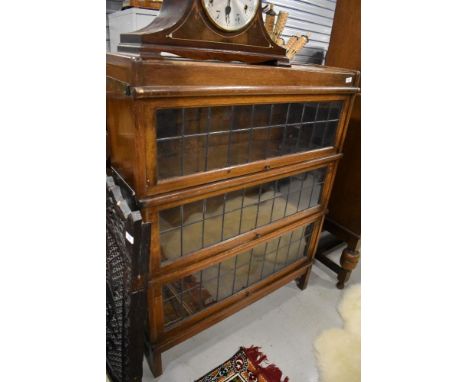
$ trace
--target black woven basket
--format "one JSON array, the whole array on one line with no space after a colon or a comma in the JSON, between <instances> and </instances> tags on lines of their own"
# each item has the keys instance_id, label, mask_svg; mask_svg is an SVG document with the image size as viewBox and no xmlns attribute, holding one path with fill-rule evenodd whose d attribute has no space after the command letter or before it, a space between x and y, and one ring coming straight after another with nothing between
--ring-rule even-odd
<instances>
[{"instance_id":1,"label":"black woven basket","mask_svg":"<svg viewBox=\"0 0 468 382\"><path fill-rule=\"evenodd\" d=\"M140 212L135 209L136 204L131 195L125 188L118 185L113 177L107 177L106 208L106 359L107 373L113 382L141 381L144 346L144 331L147 314L146 305L146 289L150 235L150 224L143 223Z\"/></svg>"}]
</instances>

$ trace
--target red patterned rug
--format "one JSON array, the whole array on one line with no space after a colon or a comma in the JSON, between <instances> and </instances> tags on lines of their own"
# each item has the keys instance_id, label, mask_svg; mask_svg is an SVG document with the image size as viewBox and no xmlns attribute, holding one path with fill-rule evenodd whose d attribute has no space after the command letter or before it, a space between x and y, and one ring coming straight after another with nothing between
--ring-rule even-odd
<instances>
[{"instance_id":1,"label":"red patterned rug","mask_svg":"<svg viewBox=\"0 0 468 382\"><path fill-rule=\"evenodd\" d=\"M231 358L195 382L289 382L288 376L282 379L282 372L273 364L268 364L267 356L261 353L259 347L252 347L248 348L242 348Z\"/></svg>"}]
</instances>

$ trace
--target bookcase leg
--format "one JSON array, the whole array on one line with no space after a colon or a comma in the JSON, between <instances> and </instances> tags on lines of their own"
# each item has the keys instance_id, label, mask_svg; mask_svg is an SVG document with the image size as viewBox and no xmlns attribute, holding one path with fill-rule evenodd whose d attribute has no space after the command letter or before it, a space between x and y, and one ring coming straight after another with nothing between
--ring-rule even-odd
<instances>
[{"instance_id":1,"label":"bookcase leg","mask_svg":"<svg viewBox=\"0 0 468 382\"><path fill-rule=\"evenodd\" d=\"M148 363L151 371L154 377L156 378L162 375L162 352L156 349L153 349L149 355L147 359L148 359Z\"/></svg>"},{"instance_id":2,"label":"bookcase leg","mask_svg":"<svg viewBox=\"0 0 468 382\"><path fill-rule=\"evenodd\" d=\"M340 260L341 268L338 274L338 282L336 285L338 289L343 289L346 283L349 279L352 271L357 265L359 261L360 257L360 252L347 247L343 251Z\"/></svg>"},{"instance_id":3,"label":"bookcase leg","mask_svg":"<svg viewBox=\"0 0 468 382\"><path fill-rule=\"evenodd\" d=\"M298 289L305 290L307 287L311 271L311 267L309 267L304 275L303 274L300 278L296 279L297 286L300 288Z\"/></svg>"}]
</instances>

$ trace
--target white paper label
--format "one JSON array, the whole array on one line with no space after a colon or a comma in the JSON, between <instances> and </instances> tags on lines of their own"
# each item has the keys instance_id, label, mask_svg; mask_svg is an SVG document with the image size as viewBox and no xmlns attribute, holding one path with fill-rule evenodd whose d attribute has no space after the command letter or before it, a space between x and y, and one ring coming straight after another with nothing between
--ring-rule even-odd
<instances>
[{"instance_id":1,"label":"white paper label","mask_svg":"<svg viewBox=\"0 0 468 382\"><path fill-rule=\"evenodd\" d=\"M130 235L127 231L125 235L127 240L132 244L134 243L134 239L132 235Z\"/></svg>"},{"instance_id":2,"label":"white paper label","mask_svg":"<svg viewBox=\"0 0 468 382\"><path fill-rule=\"evenodd\" d=\"M351 83L352 81L352 77L347 77L345 80L346 83Z\"/></svg>"}]
</instances>

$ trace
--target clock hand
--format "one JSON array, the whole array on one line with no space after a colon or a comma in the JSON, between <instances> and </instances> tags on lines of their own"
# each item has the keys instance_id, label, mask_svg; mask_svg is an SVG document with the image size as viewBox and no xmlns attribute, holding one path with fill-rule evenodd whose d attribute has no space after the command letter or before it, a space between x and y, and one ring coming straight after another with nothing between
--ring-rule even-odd
<instances>
[{"instance_id":1,"label":"clock hand","mask_svg":"<svg viewBox=\"0 0 468 382\"><path fill-rule=\"evenodd\" d=\"M229 24L230 19L230 15L231 9L230 4L231 0L227 0L227 5L225 9L226 21L227 24Z\"/></svg>"}]
</instances>

